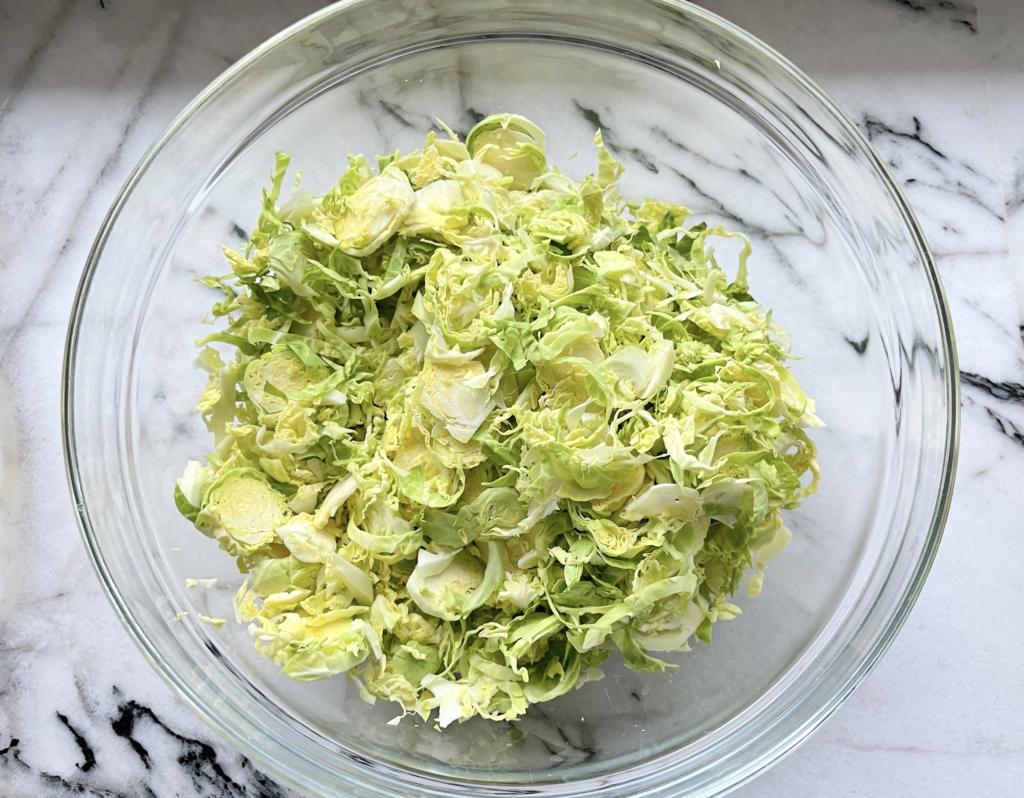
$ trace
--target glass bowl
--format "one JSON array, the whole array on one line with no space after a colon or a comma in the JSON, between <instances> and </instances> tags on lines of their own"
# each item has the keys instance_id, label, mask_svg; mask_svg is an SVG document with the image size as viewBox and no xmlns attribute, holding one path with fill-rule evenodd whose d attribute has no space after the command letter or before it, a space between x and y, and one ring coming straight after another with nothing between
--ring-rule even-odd
<instances>
[{"instance_id":1,"label":"glass bowl","mask_svg":"<svg viewBox=\"0 0 1024 798\"><path fill-rule=\"evenodd\" d=\"M753 776L795 746L830 714L874 665L906 618L934 557L951 495L958 431L957 369L949 313L927 244L899 187L853 124L809 79L764 44L710 13L674 0L430 0L353 0L330 7L283 32L230 69L195 100L151 149L121 191L95 241L74 306L66 351L64 430L68 470L87 548L118 615L153 666L197 713L249 758L313 794L355 796L671 796L720 794ZM393 704L366 705L345 678L301 685L281 676L234 621L217 630L197 621L198 614L232 617L231 598L240 581L233 562L176 513L171 490L186 461L208 451L209 436L193 409L205 380L192 364L212 295L194 277L225 271L218 244L238 242L255 220L276 150L289 151L309 188L322 190L344 171L346 154L414 149L439 118L463 134L480 116L502 110L526 115L549 133L549 159L578 177L594 169L591 141L597 126L627 168L623 192L673 200L752 238L751 291L793 336L796 374L829 426L815 433L823 476L820 492L787 517L794 541L769 567L763 592L736 621L716 627L714 646L675 656L677 670L644 676L610 664L605 677L509 723L475 720L437 732L431 723L406 721L392 728ZM215 590L185 589L185 577L218 577Z\"/></svg>"}]
</instances>

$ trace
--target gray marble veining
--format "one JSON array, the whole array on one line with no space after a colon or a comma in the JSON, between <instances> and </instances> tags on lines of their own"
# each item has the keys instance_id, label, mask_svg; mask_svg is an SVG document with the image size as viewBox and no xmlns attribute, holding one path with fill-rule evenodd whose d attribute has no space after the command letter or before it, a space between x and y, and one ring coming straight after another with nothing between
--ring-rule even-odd
<instances>
[{"instance_id":1,"label":"gray marble veining","mask_svg":"<svg viewBox=\"0 0 1024 798\"><path fill-rule=\"evenodd\" d=\"M65 486L59 439L60 358L69 307L93 235L121 183L155 136L208 81L266 37L323 4L317 2L105 0L0 1L0 623L0 796L225 796L273 798L292 794L214 736L162 683L132 644L104 599L79 540ZM1016 794L1024 774L1024 688L1022 682L1024 610L1016 595L1024 543L1019 484L1024 462L1024 122L1024 6L1014 0L829 0L812 4L793 0L709 0L703 4L765 39L816 78L862 128L904 187L936 253L954 318L961 360L964 414L957 490L943 545L918 605L888 655L837 715L799 751L736 794L746 796ZM606 139L631 169L675 172L699 196L701 179L719 167L699 160L662 128L640 132L612 127ZM381 134L425 124L398 105L380 108ZM550 743L559 756L587 756L587 748L552 731ZM581 121L594 125L602 109L578 103ZM847 341L856 349L870 345L852 328ZM772 226L763 237L785 236L787 228ZM703 211L730 217L729 208L709 207ZM463 131L474 119L454 120Z\"/></svg>"}]
</instances>

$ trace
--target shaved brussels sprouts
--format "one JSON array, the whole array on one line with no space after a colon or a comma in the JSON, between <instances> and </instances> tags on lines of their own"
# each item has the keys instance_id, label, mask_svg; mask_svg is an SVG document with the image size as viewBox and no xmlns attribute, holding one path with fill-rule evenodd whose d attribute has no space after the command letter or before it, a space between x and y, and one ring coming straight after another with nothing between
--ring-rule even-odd
<instances>
[{"instance_id":1,"label":"shaved brussels sprouts","mask_svg":"<svg viewBox=\"0 0 1024 798\"><path fill-rule=\"evenodd\" d=\"M207 463L189 462L173 490L178 511L233 556L248 577L235 597L235 617L286 676L305 682L347 672L368 701L384 700L426 719L435 711L440 727L475 717L506 721L601 676L600 664L613 654L637 672L657 672L676 665L655 655L710 643L713 624L741 614L733 598L744 584L749 598L763 590L765 566L791 539L781 516L817 489L818 469L808 430L822 423L787 366L789 338L751 296L746 272L750 245L741 234L691 221L689 210L669 202L620 199L621 167L597 135L595 173L576 181L546 162L544 131L523 117L499 113L475 124L464 143L431 131L421 150L379 156L373 170L363 156L349 156L347 170L325 195L280 197L290 158L279 153L256 228L242 251L225 249L231 274L202 281L226 294L212 308L224 326L202 341L197 364L209 374L198 408L214 439ZM713 243L738 238L742 247L735 264L720 264Z\"/></svg>"}]
</instances>

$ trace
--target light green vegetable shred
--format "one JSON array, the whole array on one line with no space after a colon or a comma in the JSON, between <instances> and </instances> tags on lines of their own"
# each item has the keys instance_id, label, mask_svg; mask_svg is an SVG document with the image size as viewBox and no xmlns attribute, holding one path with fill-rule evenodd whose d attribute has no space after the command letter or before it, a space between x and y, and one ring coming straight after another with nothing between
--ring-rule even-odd
<instances>
[{"instance_id":1,"label":"light green vegetable shred","mask_svg":"<svg viewBox=\"0 0 1024 798\"><path fill-rule=\"evenodd\" d=\"M712 624L741 613L731 599L745 577L748 596L759 593L764 565L791 537L779 516L817 488L815 448L804 429L822 424L787 368L788 338L747 291L747 239L718 227L687 223L689 211L668 202L619 198L620 166L596 134L597 171L579 183L545 162L545 133L521 116L497 115L479 122L464 142L429 134L421 151L378 157L375 170L359 155L334 187L318 198L297 189L287 202L279 197L290 157L279 153L255 232L242 252L224 248L232 273L203 280L225 294L212 310L227 326L199 342L209 382L198 407L216 441L206 465L190 462L174 491L179 511L231 555L247 578L236 597L236 619L249 625L257 647L297 681L348 673L369 702L381 697L426 720L436 708L441 726L475 716L509 720L602 674L598 666L617 650L628 667L647 673L670 667L653 654L687 650L694 637L710 645ZM718 265L710 244L714 236L741 240L734 280Z\"/></svg>"}]
</instances>

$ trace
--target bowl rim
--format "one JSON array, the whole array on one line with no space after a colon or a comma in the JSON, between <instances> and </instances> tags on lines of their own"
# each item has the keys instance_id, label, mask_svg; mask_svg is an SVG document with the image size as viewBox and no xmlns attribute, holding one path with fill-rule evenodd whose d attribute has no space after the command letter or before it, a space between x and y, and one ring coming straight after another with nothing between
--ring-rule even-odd
<instances>
[{"instance_id":1,"label":"bowl rim","mask_svg":"<svg viewBox=\"0 0 1024 798\"><path fill-rule=\"evenodd\" d=\"M893 200L921 257L932 295L941 333L947 408L942 467L928 534L899 604L854 672L830 699L765 751L755 762L714 781L714 794L723 794L741 786L789 755L836 711L873 670L907 620L934 562L950 509L957 468L961 422L959 367L951 314L937 266L921 226L903 190L880 155L847 113L795 64L772 47L734 23L687 0L643 0L699 18L703 22L719 28L775 64L824 109L858 143ZM216 715L193 687L178 676L159 655L113 581L92 526L81 481L73 420L76 355L80 325L93 278L111 229L131 193L155 157L182 125L224 86L293 35L326 18L373 0L340 0L289 25L235 62L194 97L148 148L121 187L102 222L88 254L71 309L62 366L61 405L61 435L66 475L84 547L112 608L140 652L178 698L223 739L268 771L293 785L305 788L286 767L279 764Z\"/></svg>"}]
</instances>

